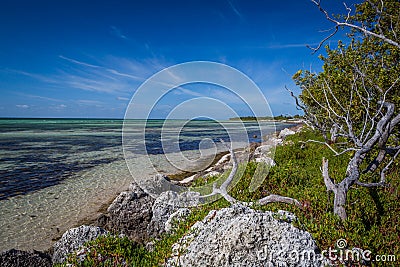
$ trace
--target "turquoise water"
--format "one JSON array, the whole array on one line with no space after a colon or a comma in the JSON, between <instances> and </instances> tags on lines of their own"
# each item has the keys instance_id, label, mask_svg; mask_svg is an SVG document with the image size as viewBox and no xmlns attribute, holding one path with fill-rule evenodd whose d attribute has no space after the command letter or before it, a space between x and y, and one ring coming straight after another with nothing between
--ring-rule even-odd
<instances>
[{"instance_id":1,"label":"turquoise water","mask_svg":"<svg viewBox=\"0 0 400 267\"><path fill-rule=\"evenodd\" d=\"M57 184L70 177L74 173L100 165L123 159L121 140L123 120L81 119L0 119L0 200L17 195L24 194ZM201 141L207 138L215 142L219 142L219 138L229 142L230 137L228 133L229 129L241 128L238 122L227 122L223 125L213 121L192 121L185 123L182 129L177 133L177 126L183 123L179 121L170 121L166 124L164 120L134 120L130 122L131 152L138 154L146 154L153 155L198 149ZM244 123L250 143L260 141L260 130L257 123ZM145 150L140 144L139 140L144 138L139 134L145 128ZM266 123L262 126L271 132L273 125ZM178 142L178 146L168 143L168 139Z\"/></svg>"}]
</instances>

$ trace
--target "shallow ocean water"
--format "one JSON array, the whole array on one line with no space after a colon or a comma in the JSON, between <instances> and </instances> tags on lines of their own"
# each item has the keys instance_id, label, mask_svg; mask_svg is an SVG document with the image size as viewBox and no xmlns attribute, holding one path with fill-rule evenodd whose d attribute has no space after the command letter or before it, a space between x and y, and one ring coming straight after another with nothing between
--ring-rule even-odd
<instances>
[{"instance_id":1,"label":"shallow ocean water","mask_svg":"<svg viewBox=\"0 0 400 267\"><path fill-rule=\"evenodd\" d=\"M84 221L94 219L99 215L99 209L111 201L137 177L143 177L161 173L170 174L182 171L182 153L196 163L195 159L200 157L199 146L207 153L212 154L227 149L218 143L220 138L227 141L235 138L227 133L236 133L235 129L242 127L236 122L227 122L223 125L210 121L193 121L188 123L177 133L177 125L182 125L179 121L166 124L163 120L145 121L130 121L130 127L125 129L129 138L125 148L126 155L129 155L130 168L135 170L130 174L126 163L121 142L123 120L100 120L52 119L48 120L34 119L16 119L12 120L0 119L0 230L0 251L12 248L45 250L68 229ZM260 141L260 129L256 123L244 123L248 139L236 146L242 146L248 142ZM268 133L276 129L272 123L261 123L262 133ZM291 126L282 124L275 126L279 129ZM143 162L151 162L153 168L149 168ZM215 150L211 141L217 142ZM143 130L145 134L145 142L143 142ZM171 165L171 160L177 164ZM170 157L166 158L165 153Z\"/></svg>"}]
</instances>

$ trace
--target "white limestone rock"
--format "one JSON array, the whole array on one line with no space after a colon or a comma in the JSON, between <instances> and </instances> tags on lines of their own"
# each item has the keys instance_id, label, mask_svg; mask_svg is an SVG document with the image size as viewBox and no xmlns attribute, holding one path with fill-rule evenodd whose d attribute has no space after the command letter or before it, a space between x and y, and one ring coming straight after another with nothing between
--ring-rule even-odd
<instances>
[{"instance_id":1,"label":"white limestone rock","mask_svg":"<svg viewBox=\"0 0 400 267\"><path fill-rule=\"evenodd\" d=\"M285 220L279 218L283 215L270 212L260 212L241 205L234 205L229 208L225 208L218 211L213 210L201 221L192 226L190 234L185 236L173 246L173 255L167 262L166 266L263 266L323 266L329 262L322 257L310 233L300 230Z\"/></svg>"},{"instance_id":2,"label":"white limestone rock","mask_svg":"<svg viewBox=\"0 0 400 267\"><path fill-rule=\"evenodd\" d=\"M68 254L78 250L82 247L85 242L93 240L100 236L105 235L109 232L99 227L82 225L76 228L70 229L63 234L60 240L56 242L53 246L54 251L52 259L53 263L61 263L65 261Z\"/></svg>"},{"instance_id":3,"label":"white limestone rock","mask_svg":"<svg viewBox=\"0 0 400 267\"><path fill-rule=\"evenodd\" d=\"M286 129L281 130L278 137L284 139L286 136L295 134L296 132L291 130L287 128L284 128Z\"/></svg>"}]
</instances>

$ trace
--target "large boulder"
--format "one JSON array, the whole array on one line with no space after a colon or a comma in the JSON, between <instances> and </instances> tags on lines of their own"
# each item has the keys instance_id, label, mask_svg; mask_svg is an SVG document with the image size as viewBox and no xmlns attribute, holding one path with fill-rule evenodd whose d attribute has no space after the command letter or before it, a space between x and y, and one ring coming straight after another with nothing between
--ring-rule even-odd
<instances>
[{"instance_id":1,"label":"large boulder","mask_svg":"<svg viewBox=\"0 0 400 267\"><path fill-rule=\"evenodd\" d=\"M261 145L255 149L254 154L267 154L275 148L275 145L271 144L263 144L265 145Z\"/></svg>"},{"instance_id":2,"label":"large boulder","mask_svg":"<svg viewBox=\"0 0 400 267\"><path fill-rule=\"evenodd\" d=\"M66 259L67 255L79 249L85 242L93 240L102 235L106 235L108 232L100 227L92 226L87 226L83 225L76 228L70 229L63 234L60 240L56 242L53 246L54 251L52 259L53 263L63 263Z\"/></svg>"},{"instance_id":3,"label":"large boulder","mask_svg":"<svg viewBox=\"0 0 400 267\"><path fill-rule=\"evenodd\" d=\"M171 214L167 220L164 225L165 232L170 233L175 231L180 222L184 221L190 215L191 211L190 209L186 208L179 208L179 209Z\"/></svg>"},{"instance_id":4,"label":"large boulder","mask_svg":"<svg viewBox=\"0 0 400 267\"><path fill-rule=\"evenodd\" d=\"M153 212L152 211L152 207L154 203L154 199L142 190L136 183L132 183L127 191L121 192L120 194L109 207L106 214L102 215L97 221L97 225L98 225L114 233L122 234L127 236L132 240L141 243L148 239L147 228L151 220Z\"/></svg>"},{"instance_id":5,"label":"large boulder","mask_svg":"<svg viewBox=\"0 0 400 267\"><path fill-rule=\"evenodd\" d=\"M259 156L261 157L255 158L255 161L260 163L261 162L266 164L270 166L276 166L276 164L274 160L272 158L264 156Z\"/></svg>"},{"instance_id":6,"label":"large boulder","mask_svg":"<svg viewBox=\"0 0 400 267\"><path fill-rule=\"evenodd\" d=\"M44 253L36 251L29 252L20 250L10 249L12 250L5 251L0 254L0 266L3 267L51 267L52 265L51 257Z\"/></svg>"},{"instance_id":7,"label":"large boulder","mask_svg":"<svg viewBox=\"0 0 400 267\"><path fill-rule=\"evenodd\" d=\"M122 192L107 209L107 213L100 216L97 221L97 225L106 229L115 234L122 234L134 241L141 244L145 243L151 238L156 238L165 232L165 224L171 215L180 208L194 206L198 204L198 200L197 193L189 192L179 194L173 191L169 191L172 187L167 176L158 174L150 178L137 181L146 188L146 192L135 182L132 183L127 191ZM159 194L155 200L150 194L156 195ZM172 227L169 223L167 229Z\"/></svg>"},{"instance_id":8,"label":"large boulder","mask_svg":"<svg viewBox=\"0 0 400 267\"><path fill-rule=\"evenodd\" d=\"M173 255L167 262L167 266L319 266L323 266L323 260L313 239L309 233L294 227L289 221L294 219L290 216L269 212L260 212L241 205L233 205L232 207L210 212L204 219L192 226L190 234L185 236L173 246Z\"/></svg>"},{"instance_id":9,"label":"large boulder","mask_svg":"<svg viewBox=\"0 0 400 267\"><path fill-rule=\"evenodd\" d=\"M266 164L270 166L275 166L276 164L272 157L273 157L273 151L276 145L269 143L270 144L265 144L260 146L255 149L253 156L255 162L261 162Z\"/></svg>"},{"instance_id":10,"label":"large boulder","mask_svg":"<svg viewBox=\"0 0 400 267\"><path fill-rule=\"evenodd\" d=\"M286 136L295 134L296 132L287 128L286 128L282 130L281 130L278 137L284 139Z\"/></svg>"},{"instance_id":11,"label":"large boulder","mask_svg":"<svg viewBox=\"0 0 400 267\"><path fill-rule=\"evenodd\" d=\"M173 191L167 191L160 194L160 196L156 199L152 208L152 217L147 229L148 235L151 237L158 237L165 232L166 224L171 215L179 209L182 208L195 206L199 204L199 194L195 192L184 192L179 194ZM168 230L170 226L168 224L167 228Z\"/></svg>"}]
</instances>

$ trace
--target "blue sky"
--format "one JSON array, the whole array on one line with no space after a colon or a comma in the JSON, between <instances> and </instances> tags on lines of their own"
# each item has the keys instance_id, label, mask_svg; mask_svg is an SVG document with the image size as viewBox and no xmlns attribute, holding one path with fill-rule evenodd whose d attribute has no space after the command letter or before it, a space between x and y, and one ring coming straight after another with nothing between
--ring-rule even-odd
<instances>
[{"instance_id":1,"label":"blue sky","mask_svg":"<svg viewBox=\"0 0 400 267\"><path fill-rule=\"evenodd\" d=\"M2 37L0 44L0 117L43 117L122 118L132 96L144 81L162 69L180 63L197 60L224 63L237 69L250 77L260 88L275 115L299 113L284 86L297 90L290 78L300 68L320 70L321 64L317 54L313 55L306 45L316 45L332 26L309 0L282 0L278 1L244 0L132 1L91 1L63 0L53 1L7 0L1 2L0 15L0 33ZM154 118L168 116L168 111L178 103L194 97L211 97L238 105L226 89L206 84L184 86L173 94L168 94L152 112ZM325 0L322 5L331 13L345 13L342 1ZM238 115L251 115L244 109L238 108ZM201 106L193 106L193 113L201 113ZM330 42L335 42L343 36L337 35ZM147 94L152 95L152 91L148 89Z\"/></svg>"}]
</instances>

